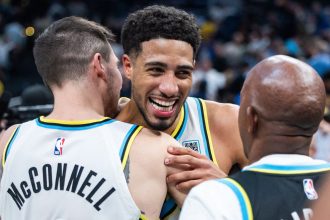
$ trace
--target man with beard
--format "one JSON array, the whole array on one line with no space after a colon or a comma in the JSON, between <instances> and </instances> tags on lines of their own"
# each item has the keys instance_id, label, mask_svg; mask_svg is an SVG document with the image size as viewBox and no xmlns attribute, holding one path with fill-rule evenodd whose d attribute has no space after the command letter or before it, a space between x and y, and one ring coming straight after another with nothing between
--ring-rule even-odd
<instances>
[{"instance_id":1,"label":"man with beard","mask_svg":"<svg viewBox=\"0 0 330 220\"><path fill-rule=\"evenodd\" d=\"M180 146L173 138L160 132L151 131L140 126L117 121L103 116L115 116L118 111L118 102L122 81L121 74L118 69L118 60L111 47L113 36L111 32L99 24L77 17L67 17L53 23L37 38L34 48L35 63L42 78L54 95L54 108L50 114L9 128L3 135L0 141L0 148L3 153L1 170L3 169L0 192L0 214L2 219L10 220L19 219L138 219L142 213L150 219L158 219L167 191L166 177L171 171L162 163L167 155L167 146ZM124 173L122 167L129 155L129 162Z\"/></svg>"},{"instance_id":2,"label":"man with beard","mask_svg":"<svg viewBox=\"0 0 330 220\"><path fill-rule=\"evenodd\" d=\"M234 164L238 164L242 167L246 162L241 143L237 123L238 107L230 104L224 104L188 97L192 84L192 76L195 63L196 54L200 44L200 38L199 29L195 21L194 17L181 10L169 7L154 5L135 12L129 15L122 28L122 42L125 53L122 58L123 68L127 78L131 80L132 88L131 99L125 104L116 118L121 121L138 124L149 128L165 132L179 141L186 148L169 148L169 152L173 155L165 160L165 164L170 167L185 168L185 172L178 172L168 176L168 183L176 186L181 192L186 193L194 186L203 181L209 179L222 177L230 171ZM172 199L168 199L165 203L160 217L163 218L170 215L177 206ZM177 213L173 217L178 217Z\"/></svg>"}]
</instances>

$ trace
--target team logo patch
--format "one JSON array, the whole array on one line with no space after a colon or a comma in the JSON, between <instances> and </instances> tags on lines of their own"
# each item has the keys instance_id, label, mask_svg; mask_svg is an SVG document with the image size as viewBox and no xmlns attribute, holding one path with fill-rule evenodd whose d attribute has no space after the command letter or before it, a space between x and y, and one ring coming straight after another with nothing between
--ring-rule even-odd
<instances>
[{"instance_id":1,"label":"team logo patch","mask_svg":"<svg viewBox=\"0 0 330 220\"><path fill-rule=\"evenodd\" d=\"M306 195L309 200L314 200L318 199L318 195L314 187L313 180L311 179L304 179L303 181L304 191Z\"/></svg>"},{"instance_id":2,"label":"team logo patch","mask_svg":"<svg viewBox=\"0 0 330 220\"><path fill-rule=\"evenodd\" d=\"M190 141L186 141L182 142L182 145L187 148L189 148L195 151L200 153L200 145L198 140L188 140Z\"/></svg>"},{"instance_id":3,"label":"team logo patch","mask_svg":"<svg viewBox=\"0 0 330 220\"><path fill-rule=\"evenodd\" d=\"M60 138L62 137L58 138L57 138L54 149L54 155L62 155L63 151L64 144L65 140L65 138Z\"/></svg>"}]
</instances>

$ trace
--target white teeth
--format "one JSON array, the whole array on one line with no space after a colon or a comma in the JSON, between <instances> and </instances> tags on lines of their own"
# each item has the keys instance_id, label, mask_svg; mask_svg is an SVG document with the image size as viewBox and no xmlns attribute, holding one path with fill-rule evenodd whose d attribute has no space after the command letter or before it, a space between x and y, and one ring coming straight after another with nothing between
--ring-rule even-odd
<instances>
[{"instance_id":1,"label":"white teeth","mask_svg":"<svg viewBox=\"0 0 330 220\"><path fill-rule=\"evenodd\" d=\"M159 105L163 107L168 107L173 106L174 102L175 104L175 100L173 101L166 101L162 100L152 99L152 100L154 103Z\"/></svg>"},{"instance_id":2,"label":"white teeth","mask_svg":"<svg viewBox=\"0 0 330 220\"><path fill-rule=\"evenodd\" d=\"M173 108L173 106L165 107L158 106L157 104L151 102L152 106L156 109L164 112L166 111L167 112L171 111Z\"/></svg>"},{"instance_id":3,"label":"white teeth","mask_svg":"<svg viewBox=\"0 0 330 220\"><path fill-rule=\"evenodd\" d=\"M171 111L173 109L173 105L174 105L176 101L175 100L173 101L167 101L156 99L150 99L152 106L156 109L162 111Z\"/></svg>"}]
</instances>

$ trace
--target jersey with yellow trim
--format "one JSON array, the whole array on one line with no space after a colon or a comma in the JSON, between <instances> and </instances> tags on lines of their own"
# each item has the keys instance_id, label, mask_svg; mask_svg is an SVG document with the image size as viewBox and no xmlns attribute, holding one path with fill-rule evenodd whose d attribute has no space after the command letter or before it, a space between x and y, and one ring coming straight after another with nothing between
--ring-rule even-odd
<instances>
[{"instance_id":1,"label":"jersey with yellow trim","mask_svg":"<svg viewBox=\"0 0 330 220\"><path fill-rule=\"evenodd\" d=\"M181 109L180 120L177 126L172 135L182 146L189 148L201 154L206 156L216 164L217 164L212 143L208 120L207 113L206 105L204 100L198 98L188 97L185 102L183 108ZM180 211L175 202L172 198L168 196L163 206L161 213L161 219L178 219Z\"/></svg>"},{"instance_id":2,"label":"jersey with yellow trim","mask_svg":"<svg viewBox=\"0 0 330 220\"><path fill-rule=\"evenodd\" d=\"M268 220L291 219L311 219L312 212L311 207L311 202L315 202L318 198L318 193L320 184L323 178L330 170L330 164L310 165L306 166L280 165L272 165L265 164L261 165L258 165L245 169L241 172L234 174L231 178L237 182L243 190L233 190L241 203L240 207L252 207L251 212L245 211L241 214L246 217L242 219ZM246 197L244 198L242 193L235 193L239 191L246 191Z\"/></svg>"},{"instance_id":3,"label":"jersey with yellow trim","mask_svg":"<svg viewBox=\"0 0 330 220\"><path fill-rule=\"evenodd\" d=\"M1 182L0 195L0 213L2 219L128 219L139 219L141 213L133 200L126 183L117 149L125 143L127 138L138 126L129 124L106 118L96 121L88 121L71 123L40 118L22 124L18 127L8 142L4 155L4 170Z\"/></svg>"}]
</instances>

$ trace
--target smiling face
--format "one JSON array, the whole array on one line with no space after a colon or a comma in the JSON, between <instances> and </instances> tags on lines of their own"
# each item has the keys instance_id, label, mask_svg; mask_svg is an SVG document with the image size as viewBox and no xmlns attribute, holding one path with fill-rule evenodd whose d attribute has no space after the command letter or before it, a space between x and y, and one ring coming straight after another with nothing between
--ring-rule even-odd
<instances>
[{"instance_id":1,"label":"smiling face","mask_svg":"<svg viewBox=\"0 0 330 220\"><path fill-rule=\"evenodd\" d=\"M142 51L134 58L124 57L123 60L125 73L132 83L132 100L135 104L143 118L145 126L158 130L165 130L173 124L178 116L181 108L190 91L192 82L193 60L193 50L190 44L182 41L163 39L153 39L142 43L141 47Z\"/></svg>"}]
</instances>

